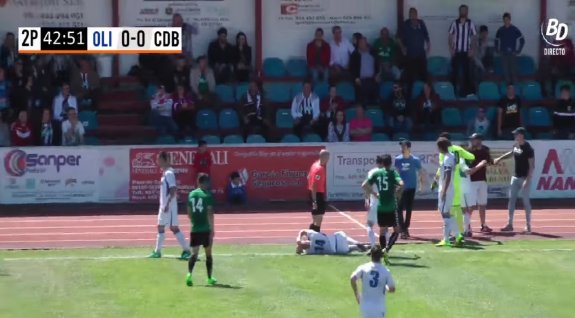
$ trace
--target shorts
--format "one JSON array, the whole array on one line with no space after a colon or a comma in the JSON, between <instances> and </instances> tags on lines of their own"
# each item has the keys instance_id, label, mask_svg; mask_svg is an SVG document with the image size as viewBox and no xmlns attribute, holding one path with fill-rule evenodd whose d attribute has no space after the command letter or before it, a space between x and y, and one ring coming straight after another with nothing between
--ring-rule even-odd
<instances>
[{"instance_id":1,"label":"shorts","mask_svg":"<svg viewBox=\"0 0 575 318\"><path fill-rule=\"evenodd\" d=\"M164 213L161 208L159 209L157 221L157 225L164 226L178 226L179 224L178 217L178 213L177 204L176 206L172 206L168 211Z\"/></svg>"},{"instance_id":2,"label":"shorts","mask_svg":"<svg viewBox=\"0 0 575 318\"><path fill-rule=\"evenodd\" d=\"M443 201L439 196L438 201L438 210L442 215L443 216L448 216L451 211L451 210L453 203L453 199L454 195L453 192L451 193L446 195L445 201Z\"/></svg>"},{"instance_id":3,"label":"shorts","mask_svg":"<svg viewBox=\"0 0 575 318\"><path fill-rule=\"evenodd\" d=\"M472 207L473 205L469 199L470 198L470 194L463 191L461 193L461 200L460 204L461 208L465 208Z\"/></svg>"},{"instance_id":4,"label":"shorts","mask_svg":"<svg viewBox=\"0 0 575 318\"><path fill-rule=\"evenodd\" d=\"M193 247L203 246L204 248L208 247L212 245L212 240L211 233L209 232L200 232L196 233L192 232L190 234L190 246Z\"/></svg>"},{"instance_id":5,"label":"shorts","mask_svg":"<svg viewBox=\"0 0 575 318\"><path fill-rule=\"evenodd\" d=\"M368 305L360 305L361 315L362 318L384 318L386 315L385 310L381 310L380 306Z\"/></svg>"},{"instance_id":6,"label":"shorts","mask_svg":"<svg viewBox=\"0 0 575 318\"><path fill-rule=\"evenodd\" d=\"M468 197L471 206L486 206L488 198L488 185L486 181L475 181L471 183L471 190Z\"/></svg>"},{"instance_id":7,"label":"shorts","mask_svg":"<svg viewBox=\"0 0 575 318\"><path fill-rule=\"evenodd\" d=\"M312 209L311 212L312 215L324 215L326 211L326 206L327 204L325 199L325 195L324 193L316 192L316 197L317 209ZM310 201L311 199L311 190L310 192Z\"/></svg>"},{"instance_id":8,"label":"shorts","mask_svg":"<svg viewBox=\"0 0 575 318\"><path fill-rule=\"evenodd\" d=\"M397 218L396 211L391 211L393 212L381 212L377 214L377 219L379 227L396 227L397 225Z\"/></svg>"},{"instance_id":9,"label":"shorts","mask_svg":"<svg viewBox=\"0 0 575 318\"><path fill-rule=\"evenodd\" d=\"M349 247L347 236L344 232L339 231L339 232L334 233L334 236L333 236L335 244L335 248L334 249L336 254L347 254L350 252Z\"/></svg>"},{"instance_id":10,"label":"shorts","mask_svg":"<svg viewBox=\"0 0 575 318\"><path fill-rule=\"evenodd\" d=\"M367 223L372 224L376 224L377 222L378 216L377 218L378 212L378 202L371 202L369 208L367 218Z\"/></svg>"}]
</instances>

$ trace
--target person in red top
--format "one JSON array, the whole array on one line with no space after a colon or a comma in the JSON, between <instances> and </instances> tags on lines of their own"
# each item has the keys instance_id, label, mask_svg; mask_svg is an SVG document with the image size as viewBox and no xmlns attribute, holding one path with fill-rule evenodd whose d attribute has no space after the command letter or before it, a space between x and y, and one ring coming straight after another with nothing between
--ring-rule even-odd
<instances>
[{"instance_id":1,"label":"person in red top","mask_svg":"<svg viewBox=\"0 0 575 318\"><path fill-rule=\"evenodd\" d=\"M315 32L314 40L308 43L306 50L307 63L309 71L312 73L313 79L314 82L323 81L327 81L329 77L329 66L331 55L331 49L329 44L323 39L324 33L323 29L317 28Z\"/></svg>"},{"instance_id":2,"label":"person in red top","mask_svg":"<svg viewBox=\"0 0 575 318\"><path fill-rule=\"evenodd\" d=\"M207 142L201 139L198 143L198 148L197 152L194 157L193 161L193 165L194 173L196 177L201 173L205 174L210 175L210 173L212 162L211 154L207 146Z\"/></svg>"},{"instance_id":3,"label":"person in red top","mask_svg":"<svg viewBox=\"0 0 575 318\"><path fill-rule=\"evenodd\" d=\"M312 222L308 228L319 233L321 229L322 220L326 210L326 166L329 160L330 154L326 149L320 151L318 160L313 163L308 174L308 189L310 192L312 203Z\"/></svg>"},{"instance_id":4,"label":"person in red top","mask_svg":"<svg viewBox=\"0 0 575 318\"><path fill-rule=\"evenodd\" d=\"M321 128L319 130L321 131L323 140L327 139L329 123L335 120L335 116L338 111L345 111L345 103L344 99L340 96L338 96L337 90L335 85L330 86L329 95L320 101L320 113L319 124Z\"/></svg>"},{"instance_id":5,"label":"person in red top","mask_svg":"<svg viewBox=\"0 0 575 318\"><path fill-rule=\"evenodd\" d=\"M28 122L28 114L26 110L20 110L18 114L18 120L12 124L11 129L11 142L12 146L21 146L19 147L28 146L34 146L34 136L30 125Z\"/></svg>"},{"instance_id":6,"label":"person in red top","mask_svg":"<svg viewBox=\"0 0 575 318\"><path fill-rule=\"evenodd\" d=\"M476 133L470 136L471 146L469 150L475 157L469 167L471 168L470 173L471 187L468 200L471 205L469 212L469 219L471 216L472 211L476 208L478 208L480 217L481 227L481 232L486 233L492 232L492 229L487 226L486 221L486 209L488 198L488 187L486 174L487 166L493 164L493 160L490 154L490 148L482 144L483 138L482 134ZM466 230L467 232L471 233L470 225Z\"/></svg>"}]
</instances>

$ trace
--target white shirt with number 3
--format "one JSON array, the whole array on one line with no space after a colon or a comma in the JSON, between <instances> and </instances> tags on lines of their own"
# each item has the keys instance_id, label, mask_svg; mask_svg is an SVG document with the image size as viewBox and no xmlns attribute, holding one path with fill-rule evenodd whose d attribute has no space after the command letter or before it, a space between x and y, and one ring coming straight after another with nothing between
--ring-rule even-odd
<instances>
[{"instance_id":1,"label":"white shirt with number 3","mask_svg":"<svg viewBox=\"0 0 575 318\"><path fill-rule=\"evenodd\" d=\"M395 283L390 272L383 264L379 263L370 262L359 266L352 274L351 277L361 281L361 289L360 306L363 317L383 317L386 311L385 298L386 290L386 286L395 287Z\"/></svg>"}]
</instances>

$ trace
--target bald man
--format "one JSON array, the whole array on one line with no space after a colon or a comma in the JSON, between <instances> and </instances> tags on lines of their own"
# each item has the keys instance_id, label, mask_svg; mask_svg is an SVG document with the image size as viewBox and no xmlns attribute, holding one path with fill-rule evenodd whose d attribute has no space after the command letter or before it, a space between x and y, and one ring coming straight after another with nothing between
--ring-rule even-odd
<instances>
[{"instance_id":1,"label":"bald man","mask_svg":"<svg viewBox=\"0 0 575 318\"><path fill-rule=\"evenodd\" d=\"M312 164L308 176L308 191L309 189L312 203L312 208L311 212L312 216L312 222L308 228L317 232L321 232L321 225L326 209L326 166L329 160L330 156L329 152L325 149L320 151L319 155L319 159Z\"/></svg>"}]
</instances>

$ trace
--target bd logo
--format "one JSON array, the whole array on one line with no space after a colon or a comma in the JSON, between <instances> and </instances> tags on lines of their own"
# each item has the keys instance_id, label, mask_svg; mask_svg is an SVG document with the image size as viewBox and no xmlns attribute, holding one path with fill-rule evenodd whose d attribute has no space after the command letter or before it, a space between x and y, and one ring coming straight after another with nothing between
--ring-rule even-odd
<instances>
[{"instance_id":1,"label":"bd logo","mask_svg":"<svg viewBox=\"0 0 575 318\"><path fill-rule=\"evenodd\" d=\"M79 166L81 157L80 155L46 155L34 153L28 154L20 149L15 149L6 154L4 161L4 168L9 175L15 177L21 177L27 172L44 172L47 167L55 166L57 172L59 173L62 167L67 166Z\"/></svg>"},{"instance_id":2,"label":"bd logo","mask_svg":"<svg viewBox=\"0 0 575 318\"><path fill-rule=\"evenodd\" d=\"M551 18L545 22L541 24L540 30L542 38L550 47L544 48L544 55L565 55L566 51L562 42L567 39L569 32L569 28L567 24L561 22L557 19Z\"/></svg>"}]
</instances>

